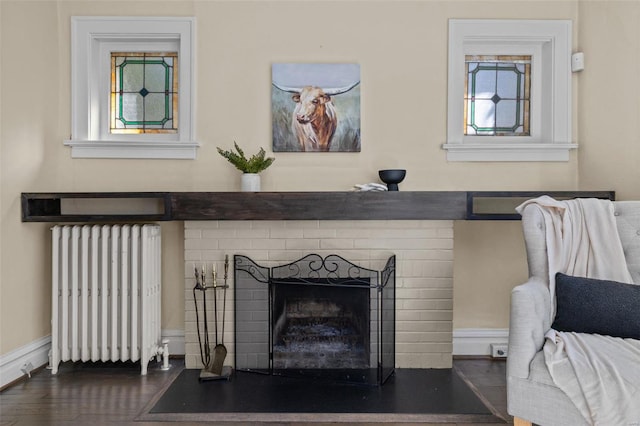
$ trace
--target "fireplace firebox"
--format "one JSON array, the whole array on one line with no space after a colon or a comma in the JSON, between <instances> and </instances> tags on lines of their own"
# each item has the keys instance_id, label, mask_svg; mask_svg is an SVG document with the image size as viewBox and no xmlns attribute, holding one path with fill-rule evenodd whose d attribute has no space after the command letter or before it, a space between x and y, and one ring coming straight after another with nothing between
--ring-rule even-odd
<instances>
[{"instance_id":1,"label":"fireplace firebox","mask_svg":"<svg viewBox=\"0 0 640 426\"><path fill-rule=\"evenodd\" d=\"M292 263L271 267L260 266L248 257L240 255L234 256L235 298L235 365L237 370L276 375L303 377L361 384L382 385L394 371L395 363L395 256L389 257L384 268L379 271L356 265L337 255L322 256L310 254Z\"/></svg>"}]
</instances>

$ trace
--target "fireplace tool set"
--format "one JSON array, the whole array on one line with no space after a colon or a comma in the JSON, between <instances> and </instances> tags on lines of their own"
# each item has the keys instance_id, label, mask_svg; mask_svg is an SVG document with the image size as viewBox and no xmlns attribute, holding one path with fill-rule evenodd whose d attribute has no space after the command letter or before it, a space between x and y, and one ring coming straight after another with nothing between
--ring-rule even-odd
<instances>
[{"instance_id":1,"label":"fireplace tool set","mask_svg":"<svg viewBox=\"0 0 640 426\"><path fill-rule=\"evenodd\" d=\"M206 269L206 265L203 265L200 271L195 267L195 274L196 284L193 289L193 293L196 316L196 323L201 359L204 367L201 371L199 378L200 381L216 380L230 380L233 369L229 366L223 365L228 351L224 345L224 332L226 308L226 293L228 286L227 282L228 278L229 258L226 254L224 264L224 285L221 286L217 285L217 275L214 263L212 270L212 284L208 286L206 280L207 276ZM211 347L209 339L209 332L207 310L207 290L213 290L213 304L215 345L213 348L213 357L212 359ZM219 313L217 303L217 296L219 288L223 290L222 313L221 340L218 340L218 321ZM203 329L201 334L197 295L197 291L202 292Z\"/></svg>"}]
</instances>

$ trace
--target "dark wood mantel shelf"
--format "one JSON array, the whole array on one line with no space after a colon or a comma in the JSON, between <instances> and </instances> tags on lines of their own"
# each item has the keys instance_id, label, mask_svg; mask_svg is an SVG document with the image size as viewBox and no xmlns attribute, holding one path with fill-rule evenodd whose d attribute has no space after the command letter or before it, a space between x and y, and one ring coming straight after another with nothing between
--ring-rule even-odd
<instances>
[{"instance_id":1,"label":"dark wood mantel shelf","mask_svg":"<svg viewBox=\"0 0 640 426\"><path fill-rule=\"evenodd\" d=\"M401 191L397 192L174 192L120 192L22 193L22 222L70 222L87 223L134 221L238 220L430 220L519 219L512 209L524 200L546 194L560 199L584 197L615 199L614 191L491 192L447 191Z\"/></svg>"},{"instance_id":2,"label":"dark wood mantel shelf","mask_svg":"<svg viewBox=\"0 0 640 426\"><path fill-rule=\"evenodd\" d=\"M460 192L272 192L246 193L236 192L234 193L180 193L172 197L172 209L174 218L178 220L253 220L257 219L274 220L305 220L314 219L337 220L361 219L365 220L378 219L463 219L466 206L466 193Z\"/></svg>"}]
</instances>

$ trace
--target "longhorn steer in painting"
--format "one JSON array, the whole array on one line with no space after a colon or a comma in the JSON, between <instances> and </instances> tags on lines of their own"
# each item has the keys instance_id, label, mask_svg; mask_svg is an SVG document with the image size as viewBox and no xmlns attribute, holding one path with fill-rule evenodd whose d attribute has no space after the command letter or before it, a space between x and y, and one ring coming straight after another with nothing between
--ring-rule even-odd
<instances>
[{"instance_id":1,"label":"longhorn steer in painting","mask_svg":"<svg viewBox=\"0 0 640 426\"><path fill-rule=\"evenodd\" d=\"M308 86L303 88L300 92L293 95L292 99L297 103L293 113L292 124L292 129L297 138L301 148L304 151L329 151L331 142L336 129L338 120L336 111L330 96L318 87Z\"/></svg>"},{"instance_id":2,"label":"longhorn steer in painting","mask_svg":"<svg viewBox=\"0 0 640 426\"><path fill-rule=\"evenodd\" d=\"M301 88L282 87L274 84L278 89L293 93L292 99L296 104L292 116L291 128L298 141L301 151L329 151L332 139L338 125L338 115L330 97L349 91L360 82L356 82L350 86L342 88L326 89L314 86L308 86Z\"/></svg>"}]
</instances>

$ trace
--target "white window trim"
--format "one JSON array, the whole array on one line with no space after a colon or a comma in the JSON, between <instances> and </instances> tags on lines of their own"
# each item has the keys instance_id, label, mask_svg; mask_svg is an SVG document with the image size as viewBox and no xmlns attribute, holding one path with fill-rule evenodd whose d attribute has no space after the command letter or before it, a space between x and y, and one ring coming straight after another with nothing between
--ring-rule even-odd
<instances>
[{"instance_id":1,"label":"white window trim","mask_svg":"<svg viewBox=\"0 0 640 426\"><path fill-rule=\"evenodd\" d=\"M577 144L571 142L571 42L572 26L570 20L475 20L453 19L449 21L448 102L447 142L443 145L449 161L569 161L569 150L577 148ZM463 81L465 56L471 54L532 54L531 121L531 136L508 137L504 136L466 136L463 131L464 89Z\"/></svg>"},{"instance_id":2,"label":"white window trim","mask_svg":"<svg viewBox=\"0 0 640 426\"><path fill-rule=\"evenodd\" d=\"M72 158L129 158L168 159L195 159L199 145L195 140L195 80L194 75L195 19L188 17L72 17L71 42L72 137L63 143L71 148ZM105 131L105 116L108 112L108 81L106 84L104 62L110 46L130 46L137 49L146 44L153 46L177 45L179 56L179 87L178 134L156 134L112 135Z\"/></svg>"}]
</instances>

